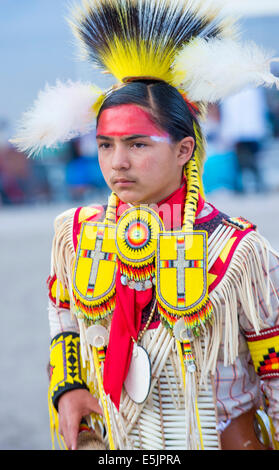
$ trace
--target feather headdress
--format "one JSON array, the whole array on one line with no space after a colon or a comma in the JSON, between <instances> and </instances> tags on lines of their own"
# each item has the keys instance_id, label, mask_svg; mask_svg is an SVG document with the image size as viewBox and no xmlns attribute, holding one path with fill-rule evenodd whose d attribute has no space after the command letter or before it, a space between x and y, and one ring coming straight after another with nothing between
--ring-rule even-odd
<instances>
[{"instance_id":1,"label":"feather headdress","mask_svg":"<svg viewBox=\"0 0 279 470\"><path fill-rule=\"evenodd\" d=\"M233 34L233 25L223 18L220 8L216 8L216 1L178 0L98 0L94 2L87 0L82 2L84 9L77 9L73 14L73 18L70 22L74 32L78 39L84 57L88 59L98 67L110 73L122 82L137 78L146 77L160 79L177 86L176 73L172 67L176 55L183 45L189 44L195 38L209 39Z\"/></svg>"},{"instance_id":2,"label":"feather headdress","mask_svg":"<svg viewBox=\"0 0 279 470\"><path fill-rule=\"evenodd\" d=\"M253 44L240 44L238 37L237 28L233 19L229 19L222 11L221 2L213 0L83 0L82 5L74 8L69 21L81 47L83 55L95 66L113 76L120 83L143 78L150 78L162 80L174 86L199 107L203 104L217 101L235 92L248 85L278 85L279 80L270 73L271 56ZM54 87L48 87L39 96L33 108L25 114L17 136L13 141L20 150L35 153L45 146L54 146L75 136L86 134L90 130L106 92L90 85L78 83L58 84Z\"/></svg>"}]
</instances>

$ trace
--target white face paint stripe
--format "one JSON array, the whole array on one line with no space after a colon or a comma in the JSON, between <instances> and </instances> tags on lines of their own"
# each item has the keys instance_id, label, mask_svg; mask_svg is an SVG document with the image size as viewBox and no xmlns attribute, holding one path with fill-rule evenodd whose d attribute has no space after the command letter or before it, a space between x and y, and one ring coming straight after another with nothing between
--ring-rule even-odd
<instances>
[{"instance_id":1,"label":"white face paint stripe","mask_svg":"<svg viewBox=\"0 0 279 470\"><path fill-rule=\"evenodd\" d=\"M165 136L150 136L150 139L154 141L155 142L162 142L171 143L170 137L169 136L163 137Z\"/></svg>"}]
</instances>

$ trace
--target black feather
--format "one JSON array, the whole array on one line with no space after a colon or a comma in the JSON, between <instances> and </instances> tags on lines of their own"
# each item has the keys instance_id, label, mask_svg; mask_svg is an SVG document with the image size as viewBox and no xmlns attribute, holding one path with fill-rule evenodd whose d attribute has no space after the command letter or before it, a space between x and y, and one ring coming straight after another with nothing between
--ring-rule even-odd
<instances>
[{"instance_id":1,"label":"black feather","mask_svg":"<svg viewBox=\"0 0 279 470\"><path fill-rule=\"evenodd\" d=\"M153 50L163 53L165 47L171 47L177 52L181 47L194 38L201 37L207 39L222 35L222 17L217 15L203 16L191 8L192 1L185 1L185 5L176 0L170 2L163 0L121 0L117 2L110 0L102 0L98 2L87 2L88 6L81 15L74 15L73 23L80 39L90 59L98 66L103 66L103 59L104 53L109 53L112 41L116 37L129 48L129 42L134 41L139 44L143 41L148 45L152 46Z\"/></svg>"}]
</instances>

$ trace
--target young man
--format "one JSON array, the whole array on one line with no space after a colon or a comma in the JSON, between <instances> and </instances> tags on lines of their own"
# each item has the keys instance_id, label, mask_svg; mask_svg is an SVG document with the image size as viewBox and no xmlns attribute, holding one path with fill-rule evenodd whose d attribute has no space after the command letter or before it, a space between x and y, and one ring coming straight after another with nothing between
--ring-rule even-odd
<instances>
[{"instance_id":1,"label":"young man","mask_svg":"<svg viewBox=\"0 0 279 470\"><path fill-rule=\"evenodd\" d=\"M214 7L200 2L128 1L116 2L101 0L97 5L86 1L86 9L74 19L76 32L95 63L109 70L120 82L105 94L82 84L60 84L42 94L33 111L26 116L25 125L18 138L20 148L33 151L88 131L93 121L93 109L96 115L99 162L105 179L112 192L106 207L92 206L70 210L57 218L52 253L52 271L49 279L51 346L50 412L69 449L80 448L79 441L82 418L90 416L96 448L124 449L260 449L275 447L278 434L279 367L278 304L276 289L278 282L278 257L250 222L221 213L204 199L201 176L204 154L204 141L200 125L204 104L218 99L248 83L271 83L276 81L267 68L267 60L256 47L244 47L233 40L233 28ZM261 384L267 398L274 429L262 445L255 434L253 422L261 402ZM60 104L59 113L51 113ZM232 74L239 66L240 74Z\"/></svg>"}]
</instances>

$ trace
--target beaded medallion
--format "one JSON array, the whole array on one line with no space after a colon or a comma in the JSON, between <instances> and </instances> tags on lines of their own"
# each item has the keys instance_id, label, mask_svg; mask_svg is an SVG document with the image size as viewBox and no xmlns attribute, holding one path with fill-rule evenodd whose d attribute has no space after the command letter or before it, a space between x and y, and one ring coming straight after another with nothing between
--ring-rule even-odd
<instances>
[{"instance_id":1,"label":"beaded medallion","mask_svg":"<svg viewBox=\"0 0 279 470\"><path fill-rule=\"evenodd\" d=\"M116 246L121 274L121 280L122 284L127 285L132 289L141 290L152 288L155 272L154 259L158 235L163 228L163 222L155 211L147 207L141 206L135 206L124 212L117 223L116 232Z\"/></svg>"}]
</instances>

